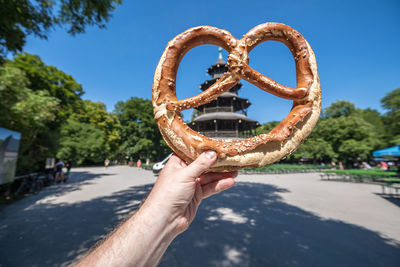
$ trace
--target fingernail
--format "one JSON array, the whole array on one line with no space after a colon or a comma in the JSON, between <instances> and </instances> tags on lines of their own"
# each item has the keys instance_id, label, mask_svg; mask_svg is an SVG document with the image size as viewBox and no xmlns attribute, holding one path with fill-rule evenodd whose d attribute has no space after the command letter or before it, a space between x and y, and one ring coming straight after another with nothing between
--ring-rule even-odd
<instances>
[{"instance_id":1,"label":"fingernail","mask_svg":"<svg viewBox=\"0 0 400 267\"><path fill-rule=\"evenodd\" d=\"M209 159L214 159L216 157L216 153L213 151L209 151L205 152L206 157Z\"/></svg>"}]
</instances>

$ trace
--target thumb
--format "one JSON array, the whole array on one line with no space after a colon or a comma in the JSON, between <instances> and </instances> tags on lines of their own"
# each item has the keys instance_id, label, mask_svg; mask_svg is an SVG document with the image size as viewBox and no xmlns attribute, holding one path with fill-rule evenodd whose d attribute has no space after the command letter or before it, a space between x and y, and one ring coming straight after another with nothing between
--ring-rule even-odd
<instances>
[{"instance_id":1,"label":"thumb","mask_svg":"<svg viewBox=\"0 0 400 267\"><path fill-rule=\"evenodd\" d=\"M217 158L216 152L212 151L206 151L201 154L198 158L185 168L184 169L186 176L189 178L195 179L208 170L215 162Z\"/></svg>"}]
</instances>

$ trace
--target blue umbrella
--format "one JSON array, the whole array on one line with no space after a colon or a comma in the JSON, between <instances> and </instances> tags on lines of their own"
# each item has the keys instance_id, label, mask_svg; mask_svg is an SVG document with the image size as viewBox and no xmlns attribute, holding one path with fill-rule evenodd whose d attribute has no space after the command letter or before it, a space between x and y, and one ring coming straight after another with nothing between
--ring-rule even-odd
<instances>
[{"instance_id":1,"label":"blue umbrella","mask_svg":"<svg viewBox=\"0 0 400 267\"><path fill-rule=\"evenodd\" d=\"M400 143L399 145L392 147L386 148L381 150L373 151L373 153L372 153L374 157L388 157L386 156L400 157Z\"/></svg>"}]
</instances>

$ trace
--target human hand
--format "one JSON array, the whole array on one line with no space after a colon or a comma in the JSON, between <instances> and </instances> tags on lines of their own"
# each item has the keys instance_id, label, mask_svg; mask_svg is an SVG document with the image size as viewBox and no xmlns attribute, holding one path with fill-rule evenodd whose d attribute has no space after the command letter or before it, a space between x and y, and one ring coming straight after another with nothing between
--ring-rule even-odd
<instances>
[{"instance_id":1,"label":"human hand","mask_svg":"<svg viewBox=\"0 0 400 267\"><path fill-rule=\"evenodd\" d=\"M176 236L188 228L194 217L202 199L234 186L233 178L237 176L237 172L217 173L205 173L215 162L217 158L216 153L211 151L203 153L192 163L188 165L176 155L172 156L164 168L151 192L141 208L123 224L105 241L80 262L79 266L156 266L169 245Z\"/></svg>"},{"instance_id":2,"label":"human hand","mask_svg":"<svg viewBox=\"0 0 400 267\"><path fill-rule=\"evenodd\" d=\"M217 158L216 153L212 151L208 151L201 154L195 161L188 165L181 159L175 155L171 157L161 173L153 189L146 202L154 207L158 210L158 215L168 216L171 223L175 225L176 235L186 230L194 218L198 207L203 199L227 189L233 186L234 182L233 178L237 177L237 171L222 173L205 173L215 162Z\"/></svg>"}]
</instances>

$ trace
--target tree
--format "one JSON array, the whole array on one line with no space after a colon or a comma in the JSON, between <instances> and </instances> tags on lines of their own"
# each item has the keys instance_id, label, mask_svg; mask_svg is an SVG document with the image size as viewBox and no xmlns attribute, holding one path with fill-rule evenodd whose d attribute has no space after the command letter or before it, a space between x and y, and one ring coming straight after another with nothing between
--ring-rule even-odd
<instances>
[{"instance_id":1,"label":"tree","mask_svg":"<svg viewBox=\"0 0 400 267\"><path fill-rule=\"evenodd\" d=\"M369 159L373 150L381 148L385 145L384 132L384 128L381 115L376 110L368 109L363 110L355 107L353 103L346 101L338 101L333 103L323 111L323 115L316 126L309 138L295 151L291 157L293 159L307 158L317 160L329 161L329 160L349 162L356 160L359 158L365 160Z\"/></svg>"},{"instance_id":2,"label":"tree","mask_svg":"<svg viewBox=\"0 0 400 267\"><path fill-rule=\"evenodd\" d=\"M120 129L121 143L122 143L119 150L119 158L132 157L133 159L142 158L149 158L152 160L159 160L165 157L170 151L170 150L162 138L153 116L153 108L150 100L135 97L123 102L121 101L116 104L114 113L116 113L121 125Z\"/></svg>"},{"instance_id":3,"label":"tree","mask_svg":"<svg viewBox=\"0 0 400 267\"><path fill-rule=\"evenodd\" d=\"M68 122L61 127L60 148L57 153L57 157L63 159L72 158L77 165L86 164L97 164L103 162L105 157L105 136L104 132L96 128L91 124L76 122L77 121L68 120Z\"/></svg>"},{"instance_id":4,"label":"tree","mask_svg":"<svg viewBox=\"0 0 400 267\"><path fill-rule=\"evenodd\" d=\"M119 131L120 125L119 121L116 115L112 113L108 113L104 104L100 102L93 102L89 100L84 100L82 109L77 111L70 116L70 120L71 120L92 125L103 132L104 132L105 136L105 147L106 153L109 156L117 150L120 144L120 140L121 140Z\"/></svg>"},{"instance_id":5,"label":"tree","mask_svg":"<svg viewBox=\"0 0 400 267\"><path fill-rule=\"evenodd\" d=\"M337 154L333 150L331 144L326 141L320 137L314 137L313 134L289 157L297 160L304 159L312 159L314 164L317 164L317 160L324 161L329 161L337 158Z\"/></svg>"},{"instance_id":6,"label":"tree","mask_svg":"<svg viewBox=\"0 0 400 267\"><path fill-rule=\"evenodd\" d=\"M341 100L333 103L323 111L324 115L320 120L312 135L314 137L321 138L329 144L338 160L344 161L353 160L359 158L365 160L371 158L371 152L376 149L381 148L385 145L384 134L381 115L376 111L369 109L364 110L356 108L353 103Z\"/></svg>"},{"instance_id":7,"label":"tree","mask_svg":"<svg viewBox=\"0 0 400 267\"><path fill-rule=\"evenodd\" d=\"M348 101L344 100L340 100L333 103L323 111L323 117L332 118L336 118L342 116L347 116L355 112L356 108L354 104Z\"/></svg>"},{"instance_id":8,"label":"tree","mask_svg":"<svg viewBox=\"0 0 400 267\"><path fill-rule=\"evenodd\" d=\"M39 57L25 53L19 54L12 60L4 62L0 76L1 97L0 101L1 105L0 110L2 115L0 120L1 126L21 132L22 136L19 158L17 168L17 173L23 173L37 171L43 168L46 157L54 157L58 149L59 141L60 128L73 113L78 111L83 108L83 103L81 99L83 92L82 87L71 76L52 66L47 66Z\"/></svg>"},{"instance_id":9,"label":"tree","mask_svg":"<svg viewBox=\"0 0 400 267\"><path fill-rule=\"evenodd\" d=\"M369 123L375 127L377 131L383 134L385 131L385 127L383 119L383 117L378 111L373 109L368 108L366 109L359 109L357 110L364 120Z\"/></svg>"},{"instance_id":10,"label":"tree","mask_svg":"<svg viewBox=\"0 0 400 267\"><path fill-rule=\"evenodd\" d=\"M379 139L379 135L374 126L364 120L359 114L356 113L349 116L343 116L336 118L330 118L322 119L315 130L317 135L318 135L331 144L334 152L338 154L338 159L345 161L349 158L359 158L366 159L376 147L380 147L382 140ZM349 153L345 153L343 148L341 148L346 142L348 140L353 140L359 142L359 144L366 144L360 148L365 149L363 153L356 152L349 157ZM349 145L346 145L346 151L350 151L347 149ZM354 145L354 142L350 143Z\"/></svg>"},{"instance_id":11,"label":"tree","mask_svg":"<svg viewBox=\"0 0 400 267\"><path fill-rule=\"evenodd\" d=\"M338 149L338 151L342 159L346 160L350 158L356 159L354 158L367 159L370 155L370 154L373 149L372 145L369 143L361 140L361 141L356 140L352 139L348 139L343 141Z\"/></svg>"},{"instance_id":12,"label":"tree","mask_svg":"<svg viewBox=\"0 0 400 267\"><path fill-rule=\"evenodd\" d=\"M40 90L34 91L30 89L30 83L24 72L7 64L0 68L0 126L14 130L22 133L17 171L19 173L26 171L30 171L35 166L38 161L43 159L49 151L48 143L49 145L48 137L51 132L48 128L48 124L55 120L58 111L60 102L57 98L50 96L46 90Z\"/></svg>"},{"instance_id":13,"label":"tree","mask_svg":"<svg viewBox=\"0 0 400 267\"><path fill-rule=\"evenodd\" d=\"M81 85L76 82L72 76L67 74L53 66L46 65L40 58L39 56L33 55L27 53L17 54L17 55L13 60L6 63L9 66L17 68L23 72L28 79L30 89L34 91L42 90L46 90L50 96L57 98L60 102L60 108L57 117L57 123L61 123L67 119L71 114L83 107L81 97L84 93Z\"/></svg>"},{"instance_id":14,"label":"tree","mask_svg":"<svg viewBox=\"0 0 400 267\"><path fill-rule=\"evenodd\" d=\"M389 141L391 145L395 145L400 143L400 87L388 93L385 97L381 99L381 104L387 111L384 117L384 121L387 131Z\"/></svg>"},{"instance_id":15,"label":"tree","mask_svg":"<svg viewBox=\"0 0 400 267\"><path fill-rule=\"evenodd\" d=\"M27 35L33 35L46 40L50 30L56 26L60 26L66 28L67 32L73 35L85 32L86 26L90 26L95 25L104 28L112 13L116 8L116 6L122 3L122 0L105 0L99 1L77 0L64 0L60 1L44 0L0 0L0 58L3 58L9 51L12 52L22 51Z\"/></svg>"},{"instance_id":16,"label":"tree","mask_svg":"<svg viewBox=\"0 0 400 267\"><path fill-rule=\"evenodd\" d=\"M280 122L278 121L272 121L263 124L259 127L257 127L255 131L256 133L256 135L265 134L269 132L277 126Z\"/></svg>"}]
</instances>

